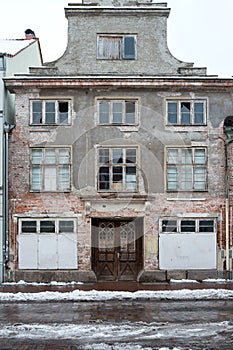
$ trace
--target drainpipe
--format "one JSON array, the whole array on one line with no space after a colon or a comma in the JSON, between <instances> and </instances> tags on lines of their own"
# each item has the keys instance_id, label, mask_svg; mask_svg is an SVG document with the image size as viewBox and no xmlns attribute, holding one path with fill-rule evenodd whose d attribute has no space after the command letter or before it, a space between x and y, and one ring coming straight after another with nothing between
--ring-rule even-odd
<instances>
[{"instance_id":1,"label":"drainpipe","mask_svg":"<svg viewBox=\"0 0 233 350\"><path fill-rule=\"evenodd\" d=\"M230 279L230 258L229 249L230 251L229 242L229 172L228 151L228 146L233 140L233 117L228 117L225 119L224 126L224 132L227 137L224 141L225 149L225 215L226 231L225 235L226 241L226 279Z\"/></svg>"},{"instance_id":2,"label":"drainpipe","mask_svg":"<svg viewBox=\"0 0 233 350\"><path fill-rule=\"evenodd\" d=\"M225 140L225 221L226 229L225 227L226 233L225 231L226 245L226 279L229 279L230 275L229 256L229 173L228 154L228 145L232 140L231 141Z\"/></svg>"},{"instance_id":3,"label":"drainpipe","mask_svg":"<svg viewBox=\"0 0 233 350\"><path fill-rule=\"evenodd\" d=\"M2 203L1 214L2 218L1 229L1 237L2 245L0 246L2 259L1 262L0 266L1 270L0 274L1 278L0 283L4 281L5 277L5 214L4 205L5 201L4 198L4 194L5 190L4 189L5 185L4 170L4 143L5 145L4 138L4 133L5 111L5 101L6 95L3 80L1 79L2 96L1 95L2 102L1 100L2 106L2 123L0 133L1 131L1 144L0 146L1 150L0 149L2 160L1 158L2 166L2 171L1 175L2 179ZM5 53L1 53L0 58L2 61L2 77L3 79L6 75L6 55Z\"/></svg>"},{"instance_id":4,"label":"drainpipe","mask_svg":"<svg viewBox=\"0 0 233 350\"><path fill-rule=\"evenodd\" d=\"M7 265L9 258L9 205L8 200L9 202L8 185L8 145L9 133L14 127L14 125L10 125L5 122L4 125L4 140L3 157L4 165L3 170L4 174L3 175L3 203L4 207L3 211L4 233L4 282L6 281Z\"/></svg>"},{"instance_id":5,"label":"drainpipe","mask_svg":"<svg viewBox=\"0 0 233 350\"><path fill-rule=\"evenodd\" d=\"M7 265L9 258L9 220L8 189L8 140L9 132L15 127L7 122L8 118L7 113L7 92L4 86L3 93L3 131L2 129L3 136L3 167L3 257L4 261L3 274L3 282L7 281L6 280L7 269ZM4 78L6 75L6 54L4 54Z\"/></svg>"}]
</instances>

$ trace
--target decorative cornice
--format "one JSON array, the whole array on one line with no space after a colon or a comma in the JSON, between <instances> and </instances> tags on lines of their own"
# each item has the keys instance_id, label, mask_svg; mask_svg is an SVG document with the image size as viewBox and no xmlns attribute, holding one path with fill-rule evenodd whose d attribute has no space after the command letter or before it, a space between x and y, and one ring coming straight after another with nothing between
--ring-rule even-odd
<instances>
[{"instance_id":1,"label":"decorative cornice","mask_svg":"<svg viewBox=\"0 0 233 350\"><path fill-rule=\"evenodd\" d=\"M4 78L5 85L10 92L14 92L19 89L24 89L35 88L39 89L44 88L82 88L86 89L91 88L106 88L110 87L123 88L156 88L162 90L167 90L175 88L180 89L212 89L220 91L233 88L233 78L201 77L142 77L138 76L130 77L100 76L82 76L78 77L48 76L20 76L13 78Z\"/></svg>"}]
</instances>

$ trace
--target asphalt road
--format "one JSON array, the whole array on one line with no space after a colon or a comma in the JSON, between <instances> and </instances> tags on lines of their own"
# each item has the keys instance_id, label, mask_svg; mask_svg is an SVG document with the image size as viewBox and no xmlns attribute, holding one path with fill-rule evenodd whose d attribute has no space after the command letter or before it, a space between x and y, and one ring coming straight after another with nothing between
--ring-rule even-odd
<instances>
[{"instance_id":1,"label":"asphalt road","mask_svg":"<svg viewBox=\"0 0 233 350\"><path fill-rule=\"evenodd\" d=\"M229 350L233 349L233 300L203 301L187 301L183 300L177 301L136 301L124 300L123 301L83 302L0 303L0 349L11 350L58 350L62 349L83 350L123 350L180 349L214 349Z\"/></svg>"}]
</instances>

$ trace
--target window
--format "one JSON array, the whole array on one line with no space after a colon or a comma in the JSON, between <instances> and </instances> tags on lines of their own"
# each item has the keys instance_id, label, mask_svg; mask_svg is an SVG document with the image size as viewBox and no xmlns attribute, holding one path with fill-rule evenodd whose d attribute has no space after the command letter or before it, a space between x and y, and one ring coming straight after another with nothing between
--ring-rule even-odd
<instances>
[{"instance_id":1,"label":"window","mask_svg":"<svg viewBox=\"0 0 233 350\"><path fill-rule=\"evenodd\" d=\"M213 233L216 231L215 224L215 220L211 219L199 219L187 218L183 219L177 219L179 220L171 219L162 220L161 225L160 232L165 233Z\"/></svg>"},{"instance_id":2,"label":"window","mask_svg":"<svg viewBox=\"0 0 233 350\"><path fill-rule=\"evenodd\" d=\"M195 100L188 101L190 100L185 100L183 101L167 101L167 122L168 124L177 125L204 125L206 122L206 103L205 101L197 100L193 101Z\"/></svg>"},{"instance_id":3,"label":"window","mask_svg":"<svg viewBox=\"0 0 233 350\"><path fill-rule=\"evenodd\" d=\"M0 70L4 70L5 66L4 68L4 56L0 56Z\"/></svg>"},{"instance_id":4,"label":"window","mask_svg":"<svg viewBox=\"0 0 233 350\"><path fill-rule=\"evenodd\" d=\"M31 151L31 191L70 191L70 168L71 164L70 155L70 148L32 148Z\"/></svg>"},{"instance_id":5,"label":"window","mask_svg":"<svg viewBox=\"0 0 233 350\"><path fill-rule=\"evenodd\" d=\"M136 36L134 35L98 35L97 40L97 59L118 60L132 60L136 59Z\"/></svg>"},{"instance_id":6,"label":"window","mask_svg":"<svg viewBox=\"0 0 233 350\"><path fill-rule=\"evenodd\" d=\"M75 224L73 219L23 219L21 222L21 233L24 234L29 234L33 233L42 234L57 234L70 233L74 233L75 231Z\"/></svg>"},{"instance_id":7,"label":"window","mask_svg":"<svg viewBox=\"0 0 233 350\"><path fill-rule=\"evenodd\" d=\"M50 125L69 124L70 122L70 102L68 101L42 101L36 100L38 101L31 101L31 124L36 125L42 125L40 124Z\"/></svg>"},{"instance_id":8,"label":"window","mask_svg":"<svg viewBox=\"0 0 233 350\"><path fill-rule=\"evenodd\" d=\"M98 191L137 191L137 148L99 148L98 151Z\"/></svg>"},{"instance_id":9,"label":"window","mask_svg":"<svg viewBox=\"0 0 233 350\"><path fill-rule=\"evenodd\" d=\"M207 190L207 163L206 148L167 148L167 191L203 191Z\"/></svg>"},{"instance_id":10,"label":"window","mask_svg":"<svg viewBox=\"0 0 233 350\"><path fill-rule=\"evenodd\" d=\"M129 125L135 125L138 121L138 116L137 118L138 110L138 102L134 100L99 100L98 103L98 120L99 124L106 124Z\"/></svg>"}]
</instances>

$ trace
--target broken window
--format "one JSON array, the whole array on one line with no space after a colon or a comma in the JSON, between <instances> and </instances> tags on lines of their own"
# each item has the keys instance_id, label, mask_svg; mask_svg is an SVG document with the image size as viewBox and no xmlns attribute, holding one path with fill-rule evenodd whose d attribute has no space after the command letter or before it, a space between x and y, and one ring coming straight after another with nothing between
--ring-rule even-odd
<instances>
[{"instance_id":1,"label":"broken window","mask_svg":"<svg viewBox=\"0 0 233 350\"><path fill-rule=\"evenodd\" d=\"M206 148L167 148L167 191L205 191L207 188L207 163Z\"/></svg>"},{"instance_id":2,"label":"broken window","mask_svg":"<svg viewBox=\"0 0 233 350\"><path fill-rule=\"evenodd\" d=\"M99 124L106 124L127 125L134 125L138 123L138 101L132 100L98 100L98 120Z\"/></svg>"},{"instance_id":3,"label":"broken window","mask_svg":"<svg viewBox=\"0 0 233 350\"><path fill-rule=\"evenodd\" d=\"M46 124L46 125L69 124L70 122L70 102L68 101L32 101L31 104L31 124L36 125Z\"/></svg>"},{"instance_id":4,"label":"broken window","mask_svg":"<svg viewBox=\"0 0 233 350\"><path fill-rule=\"evenodd\" d=\"M103 191L133 191L133 192L137 190L137 148L100 148L98 151L98 190Z\"/></svg>"},{"instance_id":5,"label":"broken window","mask_svg":"<svg viewBox=\"0 0 233 350\"><path fill-rule=\"evenodd\" d=\"M31 151L31 191L70 191L70 169L71 165L70 156L70 148L33 148Z\"/></svg>"},{"instance_id":6,"label":"broken window","mask_svg":"<svg viewBox=\"0 0 233 350\"><path fill-rule=\"evenodd\" d=\"M190 100L185 100L183 101L167 101L167 123L173 125L205 125L206 123L206 101L198 101L194 100L188 101Z\"/></svg>"},{"instance_id":7,"label":"broken window","mask_svg":"<svg viewBox=\"0 0 233 350\"><path fill-rule=\"evenodd\" d=\"M116 60L121 60L123 59L128 60L132 59L132 60L136 59L136 36L134 35L98 35L97 40L97 58L99 59Z\"/></svg>"}]
</instances>

